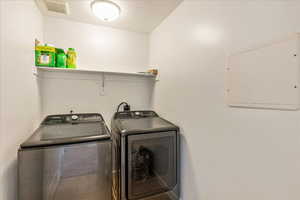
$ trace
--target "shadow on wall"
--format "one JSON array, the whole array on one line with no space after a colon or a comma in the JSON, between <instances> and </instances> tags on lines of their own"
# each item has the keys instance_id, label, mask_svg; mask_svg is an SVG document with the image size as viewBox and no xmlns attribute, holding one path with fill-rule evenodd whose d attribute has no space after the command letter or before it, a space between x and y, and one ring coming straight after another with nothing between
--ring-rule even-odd
<instances>
[{"instance_id":1,"label":"shadow on wall","mask_svg":"<svg viewBox=\"0 0 300 200\"><path fill-rule=\"evenodd\" d=\"M3 173L3 179L6 184L4 185L3 186L3 200L17 200L17 192L16 192L18 187L17 178L18 171L17 168L17 159L13 159L15 160L12 160L8 163L7 164L5 168L4 166Z\"/></svg>"},{"instance_id":2,"label":"shadow on wall","mask_svg":"<svg viewBox=\"0 0 300 200\"><path fill-rule=\"evenodd\" d=\"M187 199L200 200L200 194L199 188L201 187L198 187L195 174L197 174L193 167L192 160L192 153L190 152L188 143L186 139L184 130L180 126L181 138L181 156L181 167L180 173L181 179L180 190L181 188L180 194L181 200L183 200L181 196L188 197ZM193 191L193 193L191 193L185 194L184 191ZM185 189L185 187L187 187L190 189Z\"/></svg>"}]
</instances>

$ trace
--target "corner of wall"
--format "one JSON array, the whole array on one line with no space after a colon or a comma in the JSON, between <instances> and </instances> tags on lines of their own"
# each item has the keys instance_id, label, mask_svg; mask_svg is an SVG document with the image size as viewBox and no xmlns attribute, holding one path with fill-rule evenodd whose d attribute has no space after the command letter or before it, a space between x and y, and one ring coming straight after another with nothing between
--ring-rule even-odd
<instances>
[{"instance_id":1,"label":"corner of wall","mask_svg":"<svg viewBox=\"0 0 300 200\"><path fill-rule=\"evenodd\" d=\"M32 71L34 54L32 50L35 37L42 37L42 23L40 14L33 0L27 1L20 1L0 0L0 40L0 68L0 109L1 115L0 148L0 199L11 200L17 199L17 150L21 142L32 133L33 130L39 122L40 118L40 114L36 104L38 104L36 99L37 95L37 88ZM15 59L16 55L16 48L23 53L18 55L18 59ZM9 134L3 135L4 132Z\"/></svg>"},{"instance_id":2,"label":"corner of wall","mask_svg":"<svg viewBox=\"0 0 300 200\"><path fill-rule=\"evenodd\" d=\"M2 146L3 139L2 141L3 134L2 128L3 130L3 117L2 106L3 108L2 101L2 95L3 97L2 90L3 85L2 80L2 70L3 50L3 36L2 29L3 31L2 25L3 15L2 17L3 9L3 1L0 1L0 186L3 185L3 170L2 163L1 163L3 159L3 144ZM3 189L4 188L0 187L0 199L3 199Z\"/></svg>"}]
</instances>

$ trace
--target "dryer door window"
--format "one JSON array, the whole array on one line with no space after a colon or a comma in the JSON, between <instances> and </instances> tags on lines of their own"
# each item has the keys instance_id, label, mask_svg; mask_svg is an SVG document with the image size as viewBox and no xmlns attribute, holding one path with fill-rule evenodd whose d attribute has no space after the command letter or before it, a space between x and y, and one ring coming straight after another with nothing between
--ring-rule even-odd
<instances>
[{"instance_id":1,"label":"dryer door window","mask_svg":"<svg viewBox=\"0 0 300 200\"><path fill-rule=\"evenodd\" d=\"M176 156L177 158L176 149L176 131L171 131L169 132L163 132L130 136L128 136L128 153L127 168L128 172L127 177L127 193L129 199L135 199L172 190L176 184L177 175Z\"/></svg>"}]
</instances>

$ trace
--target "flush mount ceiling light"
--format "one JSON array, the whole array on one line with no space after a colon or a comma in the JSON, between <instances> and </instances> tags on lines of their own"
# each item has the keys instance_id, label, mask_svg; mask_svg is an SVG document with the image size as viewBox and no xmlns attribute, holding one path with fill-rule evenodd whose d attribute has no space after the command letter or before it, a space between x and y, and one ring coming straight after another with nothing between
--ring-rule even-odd
<instances>
[{"instance_id":1,"label":"flush mount ceiling light","mask_svg":"<svg viewBox=\"0 0 300 200\"><path fill-rule=\"evenodd\" d=\"M99 18L105 21L112 21L117 19L118 18L119 18L121 10L119 6L115 3L107 0L94 0L91 4L91 8L93 13Z\"/></svg>"}]
</instances>

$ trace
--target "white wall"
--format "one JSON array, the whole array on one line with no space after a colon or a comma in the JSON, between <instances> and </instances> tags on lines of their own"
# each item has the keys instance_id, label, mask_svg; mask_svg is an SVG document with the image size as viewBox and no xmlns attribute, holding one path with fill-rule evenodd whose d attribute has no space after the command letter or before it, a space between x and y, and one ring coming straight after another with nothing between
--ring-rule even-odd
<instances>
[{"instance_id":1,"label":"white wall","mask_svg":"<svg viewBox=\"0 0 300 200\"><path fill-rule=\"evenodd\" d=\"M2 107L3 107L2 102L2 85L3 87L2 80L2 64L3 58L2 54L3 52L2 39L2 30L3 30L2 26L3 22L2 18L3 10L3 3L4 2L0 1L0 78L1 76L0 83L0 162L3 161L3 152L4 154L3 145L3 124ZM1 162L0 163L0 185L3 185L3 177L2 175L3 167L1 163ZM0 187L0 199L3 199L3 189L4 188Z\"/></svg>"},{"instance_id":2,"label":"white wall","mask_svg":"<svg viewBox=\"0 0 300 200\"><path fill-rule=\"evenodd\" d=\"M68 113L72 110L77 113L101 113L109 126L112 116L116 111L117 105L123 101L128 102L132 107L132 109L150 109L152 106L152 94L155 81L153 78L130 75L120 75L104 74L104 91L103 88L103 73L82 73L48 72L44 72L39 74L39 82L42 105L42 115L44 116L51 114L57 114Z\"/></svg>"},{"instance_id":3,"label":"white wall","mask_svg":"<svg viewBox=\"0 0 300 200\"><path fill-rule=\"evenodd\" d=\"M150 64L159 66L160 74L160 81L156 84L155 93L155 109L166 118L180 125L183 136L182 141L182 200L189 200L298 200L300 196L300 158L300 111L292 111L262 110L250 109L230 108L225 104L224 89L225 63L229 53L270 41L300 30L300 3L296 1L251 1L212 1L208 2L188 0L182 3L152 34L150 45Z\"/></svg>"},{"instance_id":4,"label":"white wall","mask_svg":"<svg viewBox=\"0 0 300 200\"><path fill-rule=\"evenodd\" d=\"M1 11L1 36L1 47L4 50L1 59L1 107L2 105L1 115L3 120L1 126L1 152L2 156L0 162L1 168L3 168L3 178L1 176L0 187L3 192L2 200L16 200L17 191L16 193L17 186L17 150L20 143L31 134L38 124L40 120L40 116L38 96L38 89L35 78L32 73L32 67L34 64L34 37L43 38L42 21L42 17L33 0L17 0L13 1L9 0L3 0L1 3L3 7Z\"/></svg>"},{"instance_id":5,"label":"white wall","mask_svg":"<svg viewBox=\"0 0 300 200\"><path fill-rule=\"evenodd\" d=\"M40 90L42 101L42 116L53 114L68 113L72 110L77 113L84 112L99 112L104 116L108 125L119 102L126 101L131 104L133 109L149 109L152 105L152 94L154 81L144 78L132 76L121 75L119 76L105 75L105 89L104 96L100 94L102 83L102 74L92 75L85 74L81 75L77 74L57 73L47 73L46 76L52 75L52 78L43 79L39 79ZM125 72L136 72L145 71L148 67L149 34L131 32L107 27L81 23L52 17L45 17L44 41L62 48L74 47L78 54L78 68Z\"/></svg>"},{"instance_id":6,"label":"white wall","mask_svg":"<svg viewBox=\"0 0 300 200\"><path fill-rule=\"evenodd\" d=\"M149 35L142 33L131 32L123 30L111 28L103 26L99 26L51 17L45 17L45 36L44 41L59 47L66 49L70 47L74 47L78 54L79 68L90 69L95 69L113 71L129 71L134 72L145 71L148 65Z\"/></svg>"}]
</instances>

